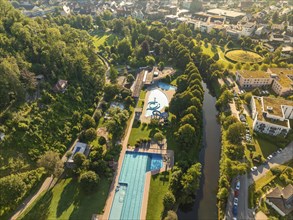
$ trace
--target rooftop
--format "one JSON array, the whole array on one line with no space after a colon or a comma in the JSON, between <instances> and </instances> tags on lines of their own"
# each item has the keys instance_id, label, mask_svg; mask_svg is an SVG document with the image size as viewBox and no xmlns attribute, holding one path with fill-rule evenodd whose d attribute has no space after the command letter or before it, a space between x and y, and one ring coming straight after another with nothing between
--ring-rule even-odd
<instances>
[{"instance_id":1,"label":"rooftop","mask_svg":"<svg viewBox=\"0 0 293 220\"><path fill-rule=\"evenodd\" d=\"M258 70L258 71L242 70L237 70L237 72L243 76L245 78L270 78L270 74L267 73L263 71Z\"/></svg>"},{"instance_id":2,"label":"rooftop","mask_svg":"<svg viewBox=\"0 0 293 220\"><path fill-rule=\"evenodd\" d=\"M260 97L253 96L256 108L256 110L258 114L257 116L259 121L262 121L270 123L275 124L286 127L288 127L288 120L280 121L282 120L277 120L269 118L264 115L264 112L268 112L268 113L276 116L283 117L282 108L281 110L281 105L286 105L293 106L293 102L283 99L279 99L264 97L262 97L263 102L263 106ZM272 110L267 110L267 107L272 107Z\"/></svg>"},{"instance_id":3,"label":"rooftop","mask_svg":"<svg viewBox=\"0 0 293 220\"><path fill-rule=\"evenodd\" d=\"M268 71L270 73L277 74L277 77L275 79L281 86L286 87L291 87L293 85L293 81L287 76L289 75L293 75L293 71L292 69L280 68L269 68Z\"/></svg>"},{"instance_id":4,"label":"rooftop","mask_svg":"<svg viewBox=\"0 0 293 220\"><path fill-rule=\"evenodd\" d=\"M207 11L207 13L219 15L224 16L232 17L245 16L245 13L233 11L221 9L216 8L218 9L211 9Z\"/></svg>"}]
</instances>

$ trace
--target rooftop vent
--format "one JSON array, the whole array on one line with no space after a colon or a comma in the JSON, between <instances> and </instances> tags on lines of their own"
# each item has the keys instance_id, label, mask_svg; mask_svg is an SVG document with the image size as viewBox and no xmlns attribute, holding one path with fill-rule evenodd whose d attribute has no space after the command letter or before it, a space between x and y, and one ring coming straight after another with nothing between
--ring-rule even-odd
<instances>
[{"instance_id":1,"label":"rooftop vent","mask_svg":"<svg viewBox=\"0 0 293 220\"><path fill-rule=\"evenodd\" d=\"M267 106L267 110L272 111L273 109L273 107L269 106Z\"/></svg>"},{"instance_id":2,"label":"rooftop vent","mask_svg":"<svg viewBox=\"0 0 293 220\"><path fill-rule=\"evenodd\" d=\"M277 76L277 74L271 74L272 79L273 78L276 78Z\"/></svg>"}]
</instances>

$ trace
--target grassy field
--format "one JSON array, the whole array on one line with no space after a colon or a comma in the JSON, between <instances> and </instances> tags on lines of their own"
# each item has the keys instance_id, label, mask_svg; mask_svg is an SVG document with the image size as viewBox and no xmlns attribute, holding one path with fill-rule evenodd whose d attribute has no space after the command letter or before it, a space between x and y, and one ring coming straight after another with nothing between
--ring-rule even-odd
<instances>
[{"instance_id":1,"label":"grassy field","mask_svg":"<svg viewBox=\"0 0 293 220\"><path fill-rule=\"evenodd\" d=\"M238 49L239 50L232 50L226 53L226 57L236 62L245 63L257 63L262 61L264 59L260 55L254 52L242 50Z\"/></svg>"},{"instance_id":2,"label":"grassy field","mask_svg":"<svg viewBox=\"0 0 293 220\"><path fill-rule=\"evenodd\" d=\"M161 219L161 214L163 210L163 198L165 194L168 190L170 177L170 172L165 172L163 173L157 174L152 176L151 178L149 196L148 202L147 215L146 219L148 220Z\"/></svg>"},{"instance_id":3,"label":"grassy field","mask_svg":"<svg viewBox=\"0 0 293 220\"><path fill-rule=\"evenodd\" d=\"M68 179L63 179L51 190L40 196L28 209L19 219L29 219L27 220L36 219L91 219L92 214L98 213L102 213L107 197L110 185L109 181L105 179L101 179L97 191L89 195L85 195L79 188L77 181L71 178L66 178Z\"/></svg>"}]
</instances>

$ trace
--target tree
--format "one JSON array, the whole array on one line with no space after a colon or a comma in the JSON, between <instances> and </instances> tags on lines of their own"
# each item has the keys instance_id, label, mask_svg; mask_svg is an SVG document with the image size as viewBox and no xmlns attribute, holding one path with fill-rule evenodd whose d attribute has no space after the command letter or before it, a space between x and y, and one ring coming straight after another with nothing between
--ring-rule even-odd
<instances>
[{"instance_id":1,"label":"tree","mask_svg":"<svg viewBox=\"0 0 293 220\"><path fill-rule=\"evenodd\" d=\"M95 121L90 115L86 114L85 114L82 119L82 122L81 122L83 129L87 129L95 127Z\"/></svg>"},{"instance_id":2,"label":"tree","mask_svg":"<svg viewBox=\"0 0 293 220\"><path fill-rule=\"evenodd\" d=\"M132 74L128 74L127 77L127 82L131 84L134 82L135 78Z\"/></svg>"},{"instance_id":3,"label":"tree","mask_svg":"<svg viewBox=\"0 0 293 220\"><path fill-rule=\"evenodd\" d=\"M187 172L183 174L181 182L183 188L182 189L181 202L187 204L193 202L193 197L196 191L199 187L199 183L201 174L201 164L199 163L195 163L197 164L193 164L187 171Z\"/></svg>"},{"instance_id":4,"label":"tree","mask_svg":"<svg viewBox=\"0 0 293 220\"><path fill-rule=\"evenodd\" d=\"M90 142L94 141L97 137L97 133L95 129L94 128L90 128L86 130L85 133L85 142L89 143Z\"/></svg>"},{"instance_id":5,"label":"tree","mask_svg":"<svg viewBox=\"0 0 293 220\"><path fill-rule=\"evenodd\" d=\"M38 166L40 167L44 167L48 174L52 175L55 177L57 177L62 174L63 170L64 170L64 166L63 162L60 158L60 157L59 153L52 151L48 151L43 155L41 156L37 162Z\"/></svg>"},{"instance_id":6,"label":"tree","mask_svg":"<svg viewBox=\"0 0 293 220\"><path fill-rule=\"evenodd\" d=\"M173 168L173 172L172 172L170 180L169 189L173 194L175 197L176 198L178 197L181 192L182 187L181 183L181 179L183 174L182 170L179 167L175 166Z\"/></svg>"},{"instance_id":7,"label":"tree","mask_svg":"<svg viewBox=\"0 0 293 220\"><path fill-rule=\"evenodd\" d=\"M165 137L164 136L161 132L157 132L154 136L154 140L159 143L160 142L162 142L163 141Z\"/></svg>"},{"instance_id":8,"label":"tree","mask_svg":"<svg viewBox=\"0 0 293 220\"><path fill-rule=\"evenodd\" d=\"M123 39L123 40L118 43L118 45L117 49L118 53L123 61L125 61L129 58L127 57L130 56L132 52L132 47L130 41L126 38Z\"/></svg>"},{"instance_id":9,"label":"tree","mask_svg":"<svg viewBox=\"0 0 293 220\"><path fill-rule=\"evenodd\" d=\"M251 104L250 103L252 97L252 94L249 92L245 94L244 99L245 100L247 104Z\"/></svg>"},{"instance_id":10,"label":"tree","mask_svg":"<svg viewBox=\"0 0 293 220\"><path fill-rule=\"evenodd\" d=\"M195 128L189 124L184 124L186 125L181 126L176 134L175 134L179 143L183 145L182 146L186 148L190 148L191 146L195 144L196 140L195 132Z\"/></svg>"},{"instance_id":11,"label":"tree","mask_svg":"<svg viewBox=\"0 0 293 220\"><path fill-rule=\"evenodd\" d=\"M227 138L231 143L238 144L242 141L242 139L245 134L245 125L243 125L240 121L229 126L227 132Z\"/></svg>"},{"instance_id":12,"label":"tree","mask_svg":"<svg viewBox=\"0 0 293 220\"><path fill-rule=\"evenodd\" d=\"M178 220L178 217L175 211L171 210L170 209L167 213L167 216L163 219L166 220Z\"/></svg>"},{"instance_id":13,"label":"tree","mask_svg":"<svg viewBox=\"0 0 293 220\"><path fill-rule=\"evenodd\" d=\"M80 177L80 185L83 190L87 193L90 193L94 191L98 185L98 184L100 180L99 176L94 172L92 171L87 171L83 173L82 173Z\"/></svg>"},{"instance_id":14,"label":"tree","mask_svg":"<svg viewBox=\"0 0 293 220\"><path fill-rule=\"evenodd\" d=\"M25 183L19 175L18 175L13 174L2 178L0 178L0 195L1 193L0 200L0 205L1 207L5 207L5 205L9 205L13 204L21 197L22 197L25 192L27 187Z\"/></svg>"},{"instance_id":15,"label":"tree","mask_svg":"<svg viewBox=\"0 0 293 220\"><path fill-rule=\"evenodd\" d=\"M86 159L86 156L82 153L79 152L75 154L73 158L74 164L78 167L76 168L80 168L82 166Z\"/></svg>"},{"instance_id":16,"label":"tree","mask_svg":"<svg viewBox=\"0 0 293 220\"><path fill-rule=\"evenodd\" d=\"M110 82L114 84L115 83L117 82L118 73L117 69L116 69L112 66L111 65L109 74Z\"/></svg>"},{"instance_id":17,"label":"tree","mask_svg":"<svg viewBox=\"0 0 293 220\"><path fill-rule=\"evenodd\" d=\"M224 187L220 189L217 194L217 198L220 200L225 200L228 196L228 192L227 188L224 188Z\"/></svg>"},{"instance_id":18,"label":"tree","mask_svg":"<svg viewBox=\"0 0 293 220\"><path fill-rule=\"evenodd\" d=\"M167 211L173 209L174 206L176 201L174 196L172 192L169 191L164 195L163 200L164 210Z\"/></svg>"},{"instance_id":19,"label":"tree","mask_svg":"<svg viewBox=\"0 0 293 220\"><path fill-rule=\"evenodd\" d=\"M235 123L239 122L239 121L235 116L231 115L229 116L228 116L224 119L223 123L223 127L226 129L228 129L229 126Z\"/></svg>"}]
</instances>

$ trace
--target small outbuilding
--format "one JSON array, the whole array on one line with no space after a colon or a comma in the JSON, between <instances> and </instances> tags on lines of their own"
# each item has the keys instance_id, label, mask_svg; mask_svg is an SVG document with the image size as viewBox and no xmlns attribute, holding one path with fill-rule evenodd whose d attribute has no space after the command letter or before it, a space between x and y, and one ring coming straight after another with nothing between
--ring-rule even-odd
<instances>
[{"instance_id":1,"label":"small outbuilding","mask_svg":"<svg viewBox=\"0 0 293 220\"><path fill-rule=\"evenodd\" d=\"M68 83L68 81L64 80L58 80L58 81L55 85L53 89L55 93L56 92L60 92L64 93L67 87Z\"/></svg>"}]
</instances>

